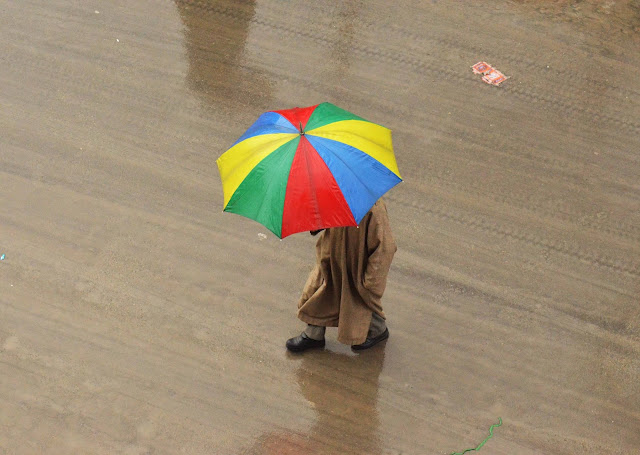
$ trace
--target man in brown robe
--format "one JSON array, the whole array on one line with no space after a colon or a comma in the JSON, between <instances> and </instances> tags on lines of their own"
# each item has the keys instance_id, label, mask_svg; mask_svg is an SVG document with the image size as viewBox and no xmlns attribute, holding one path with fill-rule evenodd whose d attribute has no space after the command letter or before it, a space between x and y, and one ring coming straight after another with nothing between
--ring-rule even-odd
<instances>
[{"instance_id":1,"label":"man in brown robe","mask_svg":"<svg viewBox=\"0 0 640 455\"><path fill-rule=\"evenodd\" d=\"M354 350L367 349L389 337L381 302L392 260L397 248L391 232L385 204L379 199L361 221L359 227L343 227L324 230L316 243L316 266L310 274L303 291L298 307L298 317L309 325L302 334L287 341L286 346L291 351L298 352L313 348L323 348L325 327L338 327L338 341L352 346Z\"/></svg>"}]
</instances>

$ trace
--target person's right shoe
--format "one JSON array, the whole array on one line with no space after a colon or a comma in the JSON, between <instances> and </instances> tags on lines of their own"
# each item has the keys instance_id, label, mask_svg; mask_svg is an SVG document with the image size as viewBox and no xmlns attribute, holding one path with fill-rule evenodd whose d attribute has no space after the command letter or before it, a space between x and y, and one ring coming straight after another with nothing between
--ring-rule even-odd
<instances>
[{"instance_id":1,"label":"person's right shoe","mask_svg":"<svg viewBox=\"0 0 640 455\"><path fill-rule=\"evenodd\" d=\"M371 338L367 337L364 343L357 345L353 345L350 347L354 350L363 350L368 349L374 346L380 342L386 340L389 336L389 332L386 328L385 331L376 337Z\"/></svg>"},{"instance_id":2,"label":"person's right shoe","mask_svg":"<svg viewBox=\"0 0 640 455\"><path fill-rule=\"evenodd\" d=\"M296 337L287 340L286 345L287 349L292 352L301 352L305 351L309 349L320 348L324 348L325 344L325 340L315 340L310 338L303 332L302 334Z\"/></svg>"}]
</instances>

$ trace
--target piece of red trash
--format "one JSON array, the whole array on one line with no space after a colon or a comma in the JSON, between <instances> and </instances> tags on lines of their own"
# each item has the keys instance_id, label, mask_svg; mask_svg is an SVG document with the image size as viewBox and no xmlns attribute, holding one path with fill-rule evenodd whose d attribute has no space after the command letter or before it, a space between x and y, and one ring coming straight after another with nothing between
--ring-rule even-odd
<instances>
[{"instance_id":1,"label":"piece of red trash","mask_svg":"<svg viewBox=\"0 0 640 455\"><path fill-rule=\"evenodd\" d=\"M477 63L471 67L474 73L477 74L484 74L489 71L493 69L488 63L484 62L479 62Z\"/></svg>"},{"instance_id":2,"label":"piece of red trash","mask_svg":"<svg viewBox=\"0 0 640 455\"><path fill-rule=\"evenodd\" d=\"M487 83L494 85L498 85L507 79L507 77L499 71L498 71L494 69L483 76L481 79Z\"/></svg>"},{"instance_id":3,"label":"piece of red trash","mask_svg":"<svg viewBox=\"0 0 640 455\"><path fill-rule=\"evenodd\" d=\"M486 62L481 61L477 63L471 67L475 75L476 74L483 74L482 80L486 83L497 86L509 78Z\"/></svg>"}]
</instances>

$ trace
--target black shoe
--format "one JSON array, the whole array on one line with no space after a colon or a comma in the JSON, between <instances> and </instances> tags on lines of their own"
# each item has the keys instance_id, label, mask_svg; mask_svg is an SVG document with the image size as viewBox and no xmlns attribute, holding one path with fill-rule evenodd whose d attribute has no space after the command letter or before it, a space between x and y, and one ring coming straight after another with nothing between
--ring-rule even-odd
<instances>
[{"instance_id":1,"label":"black shoe","mask_svg":"<svg viewBox=\"0 0 640 455\"><path fill-rule=\"evenodd\" d=\"M372 347L380 342L385 340L389 337L389 333L388 329L384 329L386 330L381 334L376 337L370 338L368 336L364 343L357 345L353 345L350 347L354 350L364 350Z\"/></svg>"},{"instance_id":2,"label":"black shoe","mask_svg":"<svg viewBox=\"0 0 640 455\"><path fill-rule=\"evenodd\" d=\"M315 340L310 338L303 332L302 334L296 337L290 339L286 341L286 346L289 351L296 352L301 352L309 349L316 348L324 348L325 344L325 340Z\"/></svg>"}]
</instances>

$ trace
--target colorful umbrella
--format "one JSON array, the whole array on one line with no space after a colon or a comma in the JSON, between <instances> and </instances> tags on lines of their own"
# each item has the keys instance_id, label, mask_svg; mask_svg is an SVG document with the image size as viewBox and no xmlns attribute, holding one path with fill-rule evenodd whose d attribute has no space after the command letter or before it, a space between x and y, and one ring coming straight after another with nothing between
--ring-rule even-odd
<instances>
[{"instance_id":1,"label":"colorful umbrella","mask_svg":"<svg viewBox=\"0 0 640 455\"><path fill-rule=\"evenodd\" d=\"M217 160L224 191L224 211L239 214L259 222L280 238L299 232L342 226L356 226L381 196L401 181L392 146L391 130L366 120L327 102L314 106L266 112Z\"/></svg>"}]
</instances>

